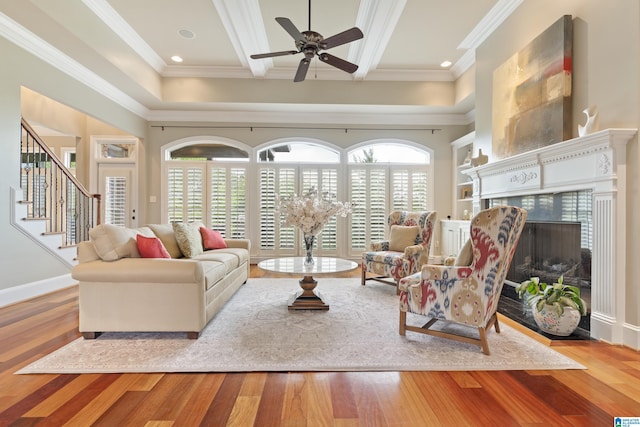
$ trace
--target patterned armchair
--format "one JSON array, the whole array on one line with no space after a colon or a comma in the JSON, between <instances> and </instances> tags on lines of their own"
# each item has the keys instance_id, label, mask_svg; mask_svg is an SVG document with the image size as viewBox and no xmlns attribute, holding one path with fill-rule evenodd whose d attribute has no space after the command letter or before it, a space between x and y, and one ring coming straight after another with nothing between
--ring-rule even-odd
<instances>
[{"instance_id":1,"label":"patterned armchair","mask_svg":"<svg viewBox=\"0 0 640 427\"><path fill-rule=\"evenodd\" d=\"M496 311L503 284L527 216L526 211L520 208L508 206L502 206L482 211L471 220L470 231L470 245L467 254L461 253L458 257L455 266L424 265L422 271L401 280L399 285L400 297L400 335L405 335L407 330L479 345L485 354L490 354L486 334L494 325L497 333L500 332ZM453 332L430 329L439 319L477 328L479 339L467 334L463 336ZM407 325L407 311L432 318L423 327Z\"/></svg>"},{"instance_id":2,"label":"patterned armchair","mask_svg":"<svg viewBox=\"0 0 640 427\"><path fill-rule=\"evenodd\" d=\"M436 215L436 212L417 212L395 211L388 216L388 240L371 243L371 251L363 253L361 265L362 269L362 286L369 279L378 281L396 286L401 279L418 271L422 265L427 264ZM374 274L376 277L367 277L367 274ZM390 278L393 282L383 279Z\"/></svg>"}]
</instances>

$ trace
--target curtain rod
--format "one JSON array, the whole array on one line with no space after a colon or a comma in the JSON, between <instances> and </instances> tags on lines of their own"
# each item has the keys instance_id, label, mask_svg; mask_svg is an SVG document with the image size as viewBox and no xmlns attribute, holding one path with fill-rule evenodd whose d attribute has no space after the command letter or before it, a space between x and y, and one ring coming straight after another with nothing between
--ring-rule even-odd
<instances>
[{"instance_id":1,"label":"curtain rod","mask_svg":"<svg viewBox=\"0 0 640 427\"><path fill-rule=\"evenodd\" d=\"M202 126L180 125L151 125L151 128L159 128L163 131L167 128L178 128L201 129L249 129L252 133L254 129L281 129L314 130L344 130L345 134L349 131L430 131L432 134L443 129L439 128L406 128L408 129L400 128L353 128L331 127L308 127L286 126Z\"/></svg>"}]
</instances>

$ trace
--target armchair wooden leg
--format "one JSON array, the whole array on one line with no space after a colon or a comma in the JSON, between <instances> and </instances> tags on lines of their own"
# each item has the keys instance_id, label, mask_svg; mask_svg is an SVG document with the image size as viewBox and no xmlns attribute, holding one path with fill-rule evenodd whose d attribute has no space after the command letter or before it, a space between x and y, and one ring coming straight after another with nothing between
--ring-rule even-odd
<instances>
[{"instance_id":1,"label":"armchair wooden leg","mask_svg":"<svg viewBox=\"0 0 640 427\"><path fill-rule=\"evenodd\" d=\"M479 326L478 331L479 331L480 343L482 350L485 355L490 355L487 338L486 332L487 332L485 328Z\"/></svg>"},{"instance_id":2,"label":"armchair wooden leg","mask_svg":"<svg viewBox=\"0 0 640 427\"><path fill-rule=\"evenodd\" d=\"M399 334L403 336L407 335L406 334L406 312L401 310L400 312L399 323Z\"/></svg>"},{"instance_id":3,"label":"armchair wooden leg","mask_svg":"<svg viewBox=\"0 0 640 427\"><path fill-rule=\"evenodd\" d=\"M361 285L364 286L366 281L366 271L364 267L365 266L361 266Z\"/></svg>"}]
</instances>

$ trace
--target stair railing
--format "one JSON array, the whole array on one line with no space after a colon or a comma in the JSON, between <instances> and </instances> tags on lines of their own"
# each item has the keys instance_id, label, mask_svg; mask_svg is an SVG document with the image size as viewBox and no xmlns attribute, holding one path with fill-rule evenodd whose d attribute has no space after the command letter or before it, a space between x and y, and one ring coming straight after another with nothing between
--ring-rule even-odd
<instances>
[{"instance_id":1,"label":"stair railing","mask_svg":"<svg viewBox=\"0 0 640 427\"><path fill-rule=\"evenodd\" d=\"M23 194L23 202L28 205L26 220L45 220L47 225L45 234L59 234L63 237L61 247L73 246L82 241L89 240L89 230L100 223L101 201L100 194L91 194L76 178L26 121L21 119L21 171L20 181Z\"/></svg>"}]
</instances>

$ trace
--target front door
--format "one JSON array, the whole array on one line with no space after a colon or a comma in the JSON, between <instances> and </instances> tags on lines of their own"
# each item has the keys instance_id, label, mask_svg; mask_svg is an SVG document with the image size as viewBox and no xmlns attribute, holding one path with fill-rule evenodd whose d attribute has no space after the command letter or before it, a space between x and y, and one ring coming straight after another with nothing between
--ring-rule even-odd
<instances>
[{"instance_id":1,"label":"front door","mask_svg":"<svg viewBox=\"0 0 640 427\"><path fill-rule=\"evenodd\" d=\"M137 201L136 192L137 184L135 180L135 165L114 165L102 163L98 165L99 171L98 176L99 192L102 196L102 210L101 215L103 223L135 228L138 224L137 219Z\"/></svg>"}]
</instances>

